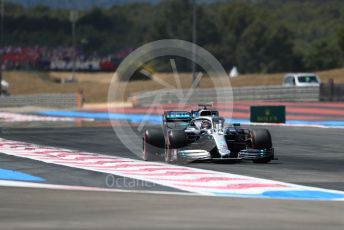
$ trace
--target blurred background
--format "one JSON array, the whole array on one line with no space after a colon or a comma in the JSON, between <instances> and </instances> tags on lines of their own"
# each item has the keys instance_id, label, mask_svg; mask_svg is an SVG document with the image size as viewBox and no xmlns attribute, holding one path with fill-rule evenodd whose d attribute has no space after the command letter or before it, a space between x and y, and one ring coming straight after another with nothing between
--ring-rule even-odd
<instances>
[{"instance_id":1,"label":"blurred background","mask_svg":"<svg viewBox=\"0 0 344 230\"><path fill-rule=\"evenodd\" d=\"M344 115L344 0L0 0L0 176L1 198L0 213L1 229L163 229L167 227L171 229L344 229L343 207L344 175L343 141ZM272 140L279 161L268 164L234 163L238 160L223 163L197 162L180 166L138 161L151 152L144 143L153 128L163 127L163 112L171 110L194 111L205 107L217 110L226 123L225 128L207 132L216 137L216 145L222 149L233 142L246 148L257 148L259 144ZM167 56L140 63L129 80L121 73L123 60L142 45L162 39L177 39L193 42L211 53L225 69L216 78L205 72L206 67L181 57ZM156 143L167 148L154 156L163 162L170 159L171 150L170 131L165 140L161 135ZM271 135L256 138L255 132L246 129L268 129ZM189 191L203 196L172 196L173 192ZM102 189L130 190L130 193L100 193ZM206 197L205 194L213 196L233 196L241 199ZM231 142L220 139L223 134L231 138ZM182 143L186 135L177 136ZM177 117L188 113L175 113ZM199 138L196 131L192 138ZM261 149L261 156L268 151ZM243 199L248 197L265 199ZM84 190L88 192L65 190ZM42 190L33 188L51 188Z\"/></svg>"},{"instance_id":2,"label":"blurred background","mask_svg":"<svg viewBox=\"0 0 344 230\"><path fill-rule=\"evenodd\" d=\"M344 54L344 2L340 0L323 1L319 0L239 0L218 1L214 0L128 0L2 0L1 17L1 55L3 83L3 93L12 95L42 93L69 93L83 90L86 102L105 102L109 83L113 73L122 60L133 50L148 42L161 39L172 38L194 41L214 55L229 73L234 69L235 76L240 73L239 77L232 80L232 86L282 85L284 72L317 72L322 82L332 79L337 83L344 82L343 58ZM154 62L146 67L151 73L164 75L172 71L169 62ZM178 63L178 71L188 73L192 72L192 64L182 60ZM147 87L132 86L132 91L149 90L157 88L147 82ZM201 83L199 87L207 87L207 83ZM187 73L182 79L186 79L191 76Z\"/></svg>"}]
</instances>

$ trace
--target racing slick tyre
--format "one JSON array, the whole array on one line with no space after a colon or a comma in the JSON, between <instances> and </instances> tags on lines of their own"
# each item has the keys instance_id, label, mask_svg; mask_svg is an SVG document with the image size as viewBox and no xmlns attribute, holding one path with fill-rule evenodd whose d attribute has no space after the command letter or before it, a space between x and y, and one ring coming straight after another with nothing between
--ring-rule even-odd
<instances>
[{"instance_id":1,"label":"racing slick tyre","mask_svg":"<svg viewBox=\"0 0 344 230\"><path fill-rule=\"evenodd\" d=\"M251 130L252 144L252 148L257 149L271 149L272 147L272 141L270 132L266 129L254 129L256 130ZM272 159L274 157L265 157L267 158L256 159L258 160L253 160L254 163L269 163Z\"/></svg>"},{"instance_id":2,"label":"racing slick tyre","mask_svg":"<svg viewBox=\"0 0 344 230\"><path fill-rule=\"evenodd\" d=\"M165 143L163 131L160 129L148 129L144 132L143 139L143 159L146 161L158 161L162 159L162 155L159 154L159 152L163 152L164 145Z\"/></svg>"},{"instance_id":3,"label":"racing slick tyre","mask_svg":"<svg viewBox=\"0 0 344 230\"><path fill-rule=\"evenodd\" d=\"M169 144L172 149L177 149L186 146L186 138L185 131L183 130L171 130L168 132L168 136Z\"/></svg>"},{"instance_id":4,"label":"racing slick tyre","mask_svg":"<svg viewBox=\"0 0 344 230\"><path fill-rule=\"evenodd\" d=\"M178 160L177 151L177 149L184 146L185 144L186 138L184 130L171 130L168 132L167 139L167 140L165 148L165 162L169 162L176 161Z\"/></svg>"}]
</instances>

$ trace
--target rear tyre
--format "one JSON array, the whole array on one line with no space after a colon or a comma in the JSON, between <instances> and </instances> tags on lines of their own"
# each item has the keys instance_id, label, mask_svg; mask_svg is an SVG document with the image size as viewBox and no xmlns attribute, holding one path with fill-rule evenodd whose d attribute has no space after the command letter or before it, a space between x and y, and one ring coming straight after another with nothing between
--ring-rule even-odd
<instances>
[{"instance_id":1,"label":"rear tyre","mask_svg":"<svg viewBox=\"0 0 344 230\"><path fill-rule=\"evenodd\" d=\"M272 141L270 132L266 129L254 129L256 130L251 130L252 146L252 148L257 149L271 149L272 147ZM273 155L272 157L268 157L255 160L252 161L255 163L268 163L273 159Z\"/></svg>"}]
</instances>

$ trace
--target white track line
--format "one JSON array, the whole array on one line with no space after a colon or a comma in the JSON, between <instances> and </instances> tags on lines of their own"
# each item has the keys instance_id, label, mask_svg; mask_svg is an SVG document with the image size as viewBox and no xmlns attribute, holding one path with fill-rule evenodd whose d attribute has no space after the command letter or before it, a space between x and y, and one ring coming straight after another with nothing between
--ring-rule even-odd
<instances>
[{"instance_id":1,"label":"white track line","mask_svg":"<svg viewBox=\"0 0 344 230\"><path fill-rule=\"evenodd\" d=\"M84 191L111 192L133 193L161 194L166 195L196 195L192 193L179 192L157 191L134 190L132 190L112 189L104 188L93 187L83 186L76 186L62 185L50 184L38 183L26 182L16 181L4 180L0 180L0 186L5 187L27 188L38 188L47 189L58 190L79 191Z\"/></svg>"}]
</instances>

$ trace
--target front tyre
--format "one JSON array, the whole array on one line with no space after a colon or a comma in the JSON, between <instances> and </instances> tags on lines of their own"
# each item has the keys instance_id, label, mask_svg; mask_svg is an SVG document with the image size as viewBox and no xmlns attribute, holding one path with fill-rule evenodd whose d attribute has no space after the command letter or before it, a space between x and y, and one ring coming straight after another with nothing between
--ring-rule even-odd
<instances>
[{"instance_id":1,"label":"front tyre","mask_svg":"<svg viewBox=\"0 0 344 230\"><path fill-rule=\"evenodd\" d=\"M253 149L268 150L272 148L272 140L270 132L266 129L254 129L256 130L251 130L252 146ZM254 160L252 161L255 163L269 163L273 158L273 156L269 156L269 157L262 158Z\"/></svg>"},{"instance_id":2,"label":"front tyre","mask_svg":"<svg viewBox=\"0 0 344 230\"><path fill-rule=\"evenodd\" d=\"M162 151L162 149L157 146L151 145L153 139L153 143L157 141L161 138L160 137L155 135L158 133L153 133L155 134L152 139L152 134L153 132L149 130L146 130L143 136L143 160L148 161L160 161L162 158L160 154L158 153Z\"/></svg>"}]
</instances>

